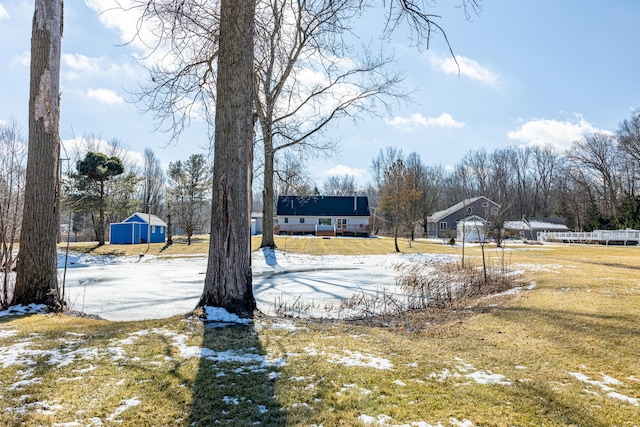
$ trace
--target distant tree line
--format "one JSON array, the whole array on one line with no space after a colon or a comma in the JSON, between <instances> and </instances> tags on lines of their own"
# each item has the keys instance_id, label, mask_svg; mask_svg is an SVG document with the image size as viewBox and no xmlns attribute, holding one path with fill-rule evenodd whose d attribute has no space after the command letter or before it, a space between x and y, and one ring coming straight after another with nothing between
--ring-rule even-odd
<instances>
[{"instance_id":1,"label":"distant tree line","mask_svg":"<svg viewBox=\"0 0 640 427\"><path fill-rule=\"evenodd\" d=\"M367 196L378 220L373 226L385 234L394 235L399 231L408 237L421 227L426 234L428 216L468 198L483 195L501 205L500 217L508 219L520 219L524 217L561 217L568 227L577 231L591 231L595 229L609 229L640 228L640 109L621 122L614 132L589 133L573 143L568 150L562 151L551 145L509 146L489 151L483 149L468 151L452 168L438 164L426 164L416 152L405 154L401 148L388 147L380 151L371 163L372 181L360 186L352 176L330 176L320 187L314 182L304 159L289 156L279 159L280 171L276 176L276 187L280 195L351 195L356 192ZM388 199L397 188L389 185L389 174L398 173L399 163L406 169L405 181L412 184L403 191L411 203L403 212L402 227L398 228L394 215L389 215Z\"/></svg>"},{"instance_id":2,"label":"distant tree line","mask_svg":"<svg viewBox=\"0 0 640 427\"><path fill-rule=\"evenodd\" d=\"M552 146L509 146L489 151L482 149L469 151L452 167L426 164L416 152L404 154L401 148L389 147L381 150L371 163L372 181L361 187L352 175L330 176L320 186L314 181L304 158L288 154L276 159L278 166L274 172L275 195L311 195L315 194L351 196L356 192L368 196L371 205L380 220L375 226L382 232L395 236L399 233L411 237L417 228L426 232L428 216L467 198L483 195L501 205L508 220L526 217L561 217L571 229L585 231L600 229L640 228L640 112L636 111L620 123L615 132L586 134L563 153ZM69 235L76 240L106 242L109 223L122 221L136 211L173 219L173 230L190 240L191 236L208 231L210 199L211 165L204 154L195 154L186 159L172 162L165 171L152 149L144 149L144 164L136 164L121 141L114 139L105 142L100 136L89 134L82 137L66 163L62 162L62 240ZM26 142L24 133L15 121L0 127L0 260L1 268L9 268L16 261L12 244L19 240L25 176ZM399 180L392 186L391 179L402 174L406 207L399 218ZM254 210L261 210L261 192L255 191ZM391 208L390 200L395 200L396 208Z\"/></svg>"},{"instance_id":3,"label":"distant tree line","mask_svg":"<svg viewBox=\"0 0 640 427\"><path fill-rule=\"evenodd\" d=\"M518 219L525 217L560 217L572 230L587 231L606 229L640 228L640 195L638 191L640 182L640 112L636 111L619 125L615 132L590 133L573 142L569 150L561 151L549 144L542 146L511 146L488 151L484 149L470 151L452 168L446 168L441 165L425 165L416 153L404 155L402 150L390 147L380 152L372 162L371 169L375 181L364 188L373 207L384 206L381 202L386 190L384 178L397 162L404 162L420 195L412 209L415 224L426 228L428 215L471 197L483 195L501 205L507 219Z\"/></svg>"}]
</instances>

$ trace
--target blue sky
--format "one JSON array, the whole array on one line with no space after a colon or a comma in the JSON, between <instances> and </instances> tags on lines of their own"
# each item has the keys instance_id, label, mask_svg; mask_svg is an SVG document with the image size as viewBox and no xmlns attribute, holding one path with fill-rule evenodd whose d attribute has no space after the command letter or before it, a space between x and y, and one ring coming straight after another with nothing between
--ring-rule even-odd
<instances>
[{"instance_id":1,"label":"blue sky","mask_svg":"<svg viewBox=\"0 0 640 427\"><path fill-rule=\"evenodd\" d=\"M586 132L611 131L636 108L640 108L640 57L637 53L637 44L640 39L640 2L633 0L614 0L607 2L587 0L483 0L481 14L466 21L462 9L454 7L460 1L440 2L430 11L443 17L438 21L445 29L462 70L458 73L442 37L436 35L428 50L412 48L406 32L397 32L384 48L395 50L397 62L393 65L406 74L406 88L417 90L413 103L375 118L363 117L356 124L343 119L329 133L340 142L340 153L331 159L310 164L319 181L332 174L354 173L360 185L366 184L371 161L382 147L391 146L401 148L406 154L416 151L426 164L454 165L469 150L550 143L563 150ZM119 138L134 152L141 154L145 147L151 147L164 164L204 150L208 143L206 129L196 122L177 144L167 146L169 135L156 131L152 117L140 114L129 93L147 78L147 72L133 59L145 53L140 43L122 45L132 35L136 17L98 11L108 9L114 0L66 0L61 86L61 137L67 144L84 133L93 133L106 139ZM0 122L14 119L27 128L29 55L33 0L0 0ZM365 39L381 32L381 23L370 14L357 26Z\"/></svg>"}]
</instances>

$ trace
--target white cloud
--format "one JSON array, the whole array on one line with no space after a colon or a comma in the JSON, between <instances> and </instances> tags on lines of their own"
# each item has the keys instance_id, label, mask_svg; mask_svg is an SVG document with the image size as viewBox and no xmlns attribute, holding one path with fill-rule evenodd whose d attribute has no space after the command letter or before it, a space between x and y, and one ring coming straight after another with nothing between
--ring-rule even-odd
<instances>
[{"instance_id":1,"label":"white cloud","mask_svg":"<svg viewBox=\"0 0 640 427\"><path fill-rule=\"evenodd\" d=\"M90 8L96 12L101 23L107 28L115 31L119 34L121 41L128 43L136 39L136 33L137 25L142 9L133 7L133 2L129 0L118 1L114 0L85 0L85 4ZM146 46L142 45L134 45L144 51L146 50Z\"/></svg>"},{"instance_id":2,"label":"white cloud","mask_svg":"<svg viewBox=\"0 0 640 427\"><path fill-rule=\"evenodd\" d=\"M498 81L498 76L485 67L484 67L474 60L458 55L455 56L455 60L451 56L443 57L435 55L431 55L431 63L445 73L466 76L472 79L487 83L493 84Z\"/></svg>"},{"instance_id":3,"label":"white cloud","mask_svg":"<svg viewBox=\"0 0 640 427\"><path fill-rule=\"evenodd\" d=\"M13 65L17 65L27 67L31 66L30 65L30 51L24 51L19 55L15 56L11 63Z\"/></svg>"},{"instance_id":4,"label":"white cloud","mask_svg":"<svg viewBox=\"0 0 640 427\"><path fill-rule=\"evenodd\" d=\"M599 129L584 119L581 114L575 114L575 119L561 121L553 119L536 119L525 122L516 130L506 133L509 139L522 142L526 145L534 145L543 146L549 144L561 150L568 149L574 141L581 139L585 134L597 132L602 133L611 133L610 131Z\"/></svg>"},{"instance_id":5,"label":"white cloud","mask_svg":"<svg viewBox=\"0 0 640 427\"><path fill-rule=\"evenodd\" d=\"M2 4L0 4L0 20L5 19L9 19L10 17L10 15Z\"/></svg>"},{"instance_id":6,"label":"white cloud","mask_svg":"<svg viewBox=\"0 0 640 427\"><path fill-rule=\"evenodd\" d=\"M108 89L102 89L88 89L87 95L89 98L97 100L99 102L110 105L115 105L122 104L125 102L123 98L118 95L115 91Z\"/></svg>"},{"instance_id":7,"label":"white cloud","mask_svg":"<svg viewBox=\"0 0 640 427\"><path fill-rule=\"evenodd\" d=\"M64 77L70 80L73 80L83 76L88 76L92 78L99 74L112 76L121 79L126 75L134 75L134 72L125 64L124 66L113 63L111 58L105 57L91 57L80 54L72 54L66 53L62 55L62 65L64 73Z\"/></svg>"},{"instance_id":8,"label":"white cloud","mask_svg":"<svg viewBox=\"0 0 640 427\"><path fill-rule=\"evenodd\" d=\"M464 122L458 122L448 113L444 113L437 117L425 117L420 113L415 113L408 117L403 117L397 116L391 119L384 119L386 123L403 131L411 132L421 128L459 128L464 127Z\"/></svg>"},{"instance_id":9,"label":"white cloud","mask_svg":"<svg viewBox=\"0 0 640 427\"><path fill-rule=\"evenodd\" d=\"M81 136L76 136L73 138L61 140L64 155L67 157L73 158L77 155L83 156L88 151L95 151L107 154L112 155L113 148L109 144L107 140L99 136L90 138L90 145L87 145L87 140ZM144 166L144 156L142 153L123 147L122 151L117 156L123 160L133 163L138 166ZM68 166L70 167L74 167L73 160ZM66 169L67 165L64 166Z\"/></svg>"},{"instance_id":10,"label":"white cloud","mask_svg":"<svg viewBox=\"0 0 640 427\"><path fill-rule=\"evenodd\" d=\"M366 170L362 169L354 168L344 165L340 164L333 167L329 169L324 171L323 174L327 176L338 176L351 175L357 178L365 176L367 174Z\"/></svg>"},{"instance_id":11,"label":"white cloud","mask_svg":"<svg viewBox=\"0 0 640 427\"><path fill-rule=\"evenodd\" d=\"M85 0L85 4L96 13L98 18L104 27L114 31L118 36L121 42L139 51L140 58L144 58L144 61L152 64L158 62L168 64L172 63L171 58L166 57L167 53L164 43L159 43L159 39L151 28L152 25L158 26L160 22L142 21L141 19L144 8L140 6L140 2L133 0Z\"/></svg>"},{"instance_id":12,"label":"white cloud","mask_svg":"<svg viewBox=\"0 0 640 427\"><path fill-rule=\"evenodd\" d=\"M81 74L94 74L100 72L104 67L105 58L93 58L79 54L70 54L66 53L62 55L62 62L64 67L67 71L68 78L74 78Z\"/></svg>"}]
</instances>

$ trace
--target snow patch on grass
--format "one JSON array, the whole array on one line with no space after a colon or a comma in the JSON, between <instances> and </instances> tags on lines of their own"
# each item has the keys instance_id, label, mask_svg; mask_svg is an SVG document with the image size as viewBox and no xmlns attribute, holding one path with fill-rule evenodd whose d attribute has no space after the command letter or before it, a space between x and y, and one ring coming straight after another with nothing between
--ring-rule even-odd
<instances>
[{"instance_id":1,"label":"snow patch on grass","mask_svg":"<svg viewBox=\"0 0 640 427\"><path fill-rule=\"evenodd\" d=\"M115 417L117 417L127 410L133 407L138 406L141 402L137 396L130 399L123 400L120 405L107 419L109 421L113 421L118 422Z\"/></svg>"},{"instance_id":2,"label":"snow patch on grass","mask_svg":"<svg viewBox=\"0 0 640 427\"><path fill-rule=\"evenodd\" d=\"M606 396L617 399L635 406L640 406L640 399L627 396L618 392L612 387L609 385L614 385L623 386L624 384L620 380L601 373L602 379L601 381L591 379L584 374L575 372L568 372L569 375L582 382L594 386L598 387L604 392L606 392ZM585 389L584 391L588 394L598 395L597 393L591 390Z\"/></svg>"},{"instance_id":3,"label":"snow patch on grass","mask_svg":"<svg viewBox=\"0 0 640 427\"><path fill-rule=\"evenodd\" d=\"M476 383L486 385L496 384L503 385L512 385L512 382L503 375L493 373L488 370L478 370L471 364L465 362L461 359L456 357L455 359L458 363L453 372L444 367L440 373L433 372L427 377L442 383L443 382L450 378L462 379L463 378L471 379Z\"/></svg>"},{"instance_id":4,"label":"snow patch on grass","mask_svg":"<svg viewBox=\"0 0 640 427\"><path fill-rule=\"evenodd\" d=\"M392 426L395 427L444 427L442 423L432 424L422 421L416 421L399 425L394 423L393 418L385 414L381 414L377 416L370 416L365 414L361 414L358 419L362 424L367 425ZM470 421L465 419L461 421L455 418L450 418L449 423L454 426L459 427L474 427L474 424Z\"/></svg>"},{"instance_id":5,"label":"snow patch on grass","mask_svg":"<svg viewBox=\"0 0 640 427\"><path fill-rule=\"evenodd\" d=\"M15 306L11 306L6 310L0 311L0 317L12 316L13 315L22 315L42 313L47 313L47 309L46 305L42 304L33 304L25 305L20 304Z\"/></svg>"},{"instance_id":6,"label":"snow patch on grass","mask_svg":"<svg viewBox=\"0 0 640 427\"><path fill-rule=\"evenodd\" d=\"M224 308L218 307L205 306L205 314L207 322L218 322L239 324L246 325L252 323L253 319L243 318L240 317L235 314L230 313L226 310Z\"/></svg>"},{"instance_id":7,"label":"snow patch on grass","mask_svg":"<svg viewBox=\"0 0 640 427\"><path fill-rule=\"evenodd\" d=\"M393 365L391 361L387 359L370 355L366 355L356 351L344 350L343 351L347 356L331 355L328 361L331 363L339 364L345 366L354 366L369 367L381 370L389 370L393 369Z\"/></svg>"}]
</instances>

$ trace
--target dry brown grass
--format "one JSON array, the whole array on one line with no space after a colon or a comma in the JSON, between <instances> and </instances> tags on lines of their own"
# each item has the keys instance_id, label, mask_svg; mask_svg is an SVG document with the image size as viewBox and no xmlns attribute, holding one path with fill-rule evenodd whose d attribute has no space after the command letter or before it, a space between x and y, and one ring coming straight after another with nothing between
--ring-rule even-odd
<instances>
[{"instance_id":1,"label":"dry brown grass","mask_svg":"<svg viewBox=\"0 0 640 427\"><path fill-rule=\"evenodd\" d=\"M11 388L29 366L4 366L0 371L0 425L49 425L74 422L89 426L96 416L105 425L137 426L146 425L217 425L247 426L255 422L270 426L359 426L367 415L386 425L410 425L421 421L432 425L455 426L466 420L475 426L640 426L640 407L622 397L640 400L640 248L566 245L508 246L505 251L487 248L492 261L506 260L536 287L512 296L488 297L466 300L449 308L419 310L380 323L286 320L260 317L255 327L214 330L203 329L199 321L178 318L151 322L112 323L58 316L36 316L0 319L3 349L18 349L30 342L31 349L69 351L82 348L103 348L102 356L74 362L59 369L52 369L44 352L37 357L32 376L41 379L18 390ZM276 241L281 249L323 253L328 250L357 252L365 250L392 252L392 245L384 239L328 239L288 238ZM255 370L246 369L247 363L227 363L182 356L170 333L183 335L187 345L207 347L211 351L233 351L269 355L269 361L279 357L284 362ZM422 242L419 251L460 254L461 248ZM128 398L137 397L141 404L122 411L113 421L108 420ZM378 369L353 362L387 361L392 369ZM122 347L123 359L110 358L108 348ZM478 260L479 247L465 247L466 256ZM497 383L481 384L473 378L495 379ZM83 381L60 380L82 375ZM76 336L77 344L60 343ZM54 415L42 411L45 401ZM95 369L79 374L91 364Z\"/></svg>"}]
</instances>

